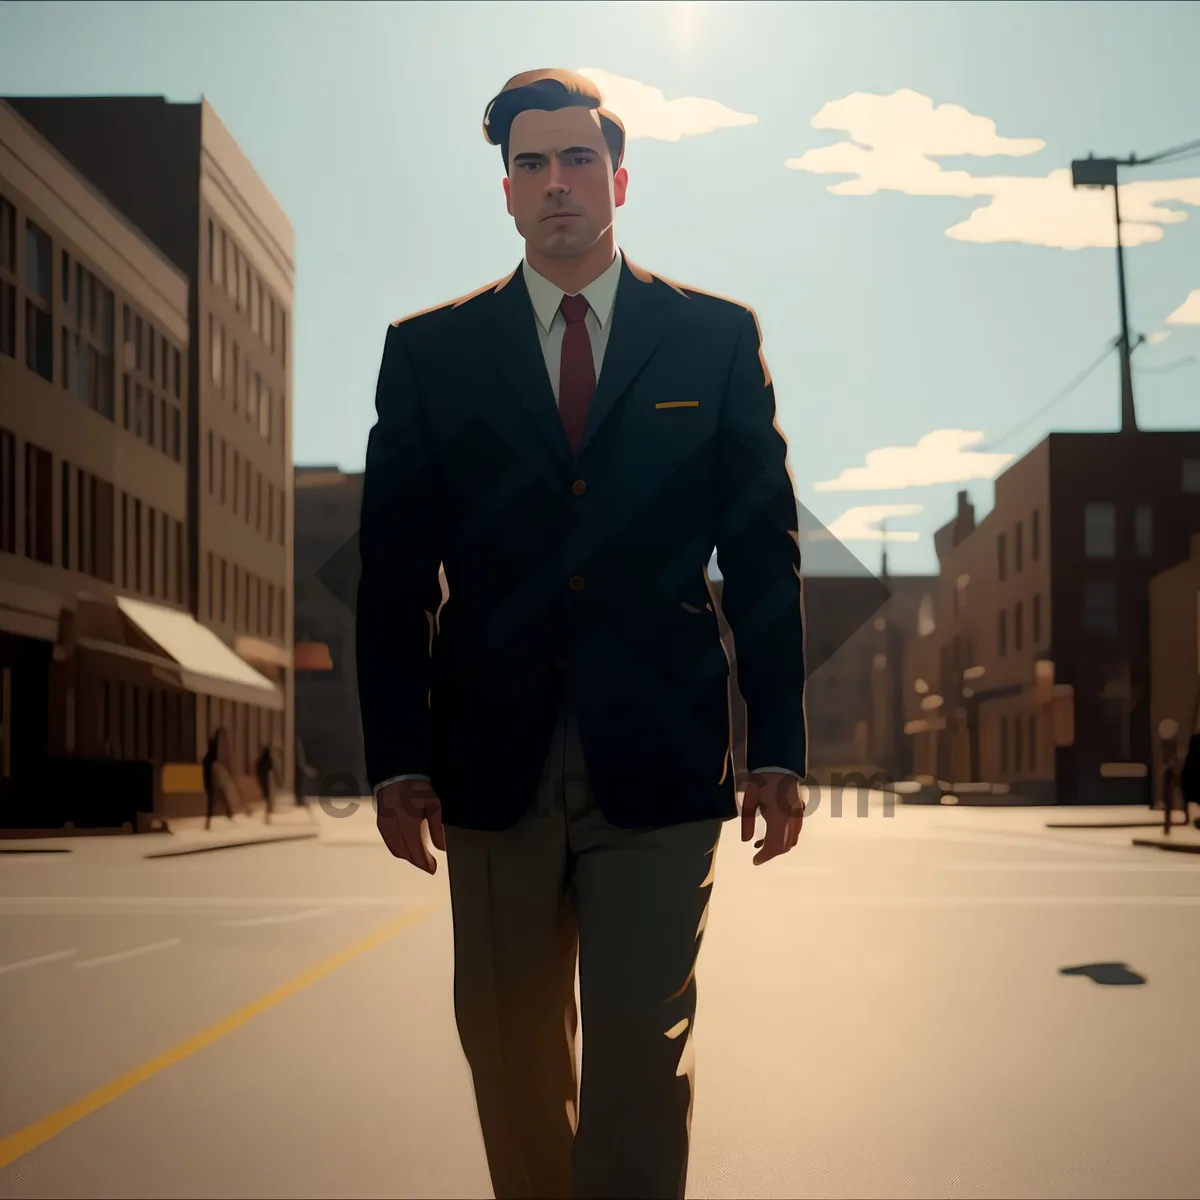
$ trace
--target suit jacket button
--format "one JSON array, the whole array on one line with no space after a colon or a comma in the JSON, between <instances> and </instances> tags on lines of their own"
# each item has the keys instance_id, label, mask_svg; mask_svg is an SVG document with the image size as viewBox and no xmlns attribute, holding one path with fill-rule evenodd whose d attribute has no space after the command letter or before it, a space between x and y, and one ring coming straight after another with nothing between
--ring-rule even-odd
<instances>
[{"instance_id":1,"label":"suit jacket button","mask_svg":"<svg viewBox=\"0 0 1200 1200\"><path fill-rule=\"evenodd\" d=\"M583 577L577 575L570 578L569 585L572 591L582 591L585 586L585 581Z\"/></svg>"},{"instance_id":2,"label":"suit jacket button","mask_svg":"<svg viewBox=\"0 0 1200 1200\"><path fill-rule=\"evenodd\" d=\"M582 495L586 490L587 486L585 481L581 479L577 479L572 485L572 492L576 495Z\"/></svg>"}]
</instances>

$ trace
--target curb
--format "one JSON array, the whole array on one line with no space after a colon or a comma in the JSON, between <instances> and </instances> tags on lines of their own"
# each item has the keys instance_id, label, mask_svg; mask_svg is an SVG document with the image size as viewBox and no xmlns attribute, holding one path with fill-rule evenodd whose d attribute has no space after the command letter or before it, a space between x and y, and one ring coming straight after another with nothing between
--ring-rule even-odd
<instances>
[{"instance_id":1,"label":"curb","mask_svg":"<svg viewBox=\"0 0 1200 1200\"><path fill-rule=\"evenodd\" d=\"M55 854L72 853L74 848L66 847L0 847L0 854Z\"/></svg>"},{"instance_id":2,"label":"curb","mask_svg":"<svg viewBox=\"0 0 1200 1200\"><path fill-rule=\"evenodd\" d=\"M1134 838L1131 845L1155 848L1170 852L1200 854L1200 843L1172 843L1165 841L1141 838Z\"/></svg>"},{"instance_id":3,"label":"curb","mask_svg":"<svg viewBox=\"0 0 1200 1200\"><path fill-rule=\"evenodd\" d=\"M1160 820L1155 821L1124 821L1085 823L1047 823L1046 828L1057 829L1111 829L1134 828L1162 828L1164 823ZM1187 822L1172 822L1172 828L1182 828Z\"/></svg>"},{"instance_id":4,"label":"curb","mask_svg":"<svg viewBox=\"0 0 1200 1200\"><path fill-rule=\"evenodd\" d=\"M277 837L261 838L251 838L235 841L222 842L215 845L204 845L152 852L142 856L147 859L154 859L206 853L229 849L242 848L301 840L316 839L319 835L319 831L314 830L291 834L283 834Z\"/></svg>"}]
</instances>

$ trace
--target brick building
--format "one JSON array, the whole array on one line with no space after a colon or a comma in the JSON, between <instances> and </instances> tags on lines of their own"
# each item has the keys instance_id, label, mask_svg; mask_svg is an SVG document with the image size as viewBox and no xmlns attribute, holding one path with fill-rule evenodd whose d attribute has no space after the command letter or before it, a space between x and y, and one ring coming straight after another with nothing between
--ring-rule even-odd
<instances>
[{"instance_id":1,"label":"brick building","mask_svg":"<svg viewBox=\"0 0 1200 1200\"><path fill-rule=\"evenodd\" d=\"M207 101L175 105L159 97L10 97L8 103L186 279L187 337L175 341L181 355L180 392L187 397L178 441L187 478L183 547L184 608L270 688L254 694L205 695L196 712L198 745L219 725L231 732L235 772L246 774L263 743L275 743L282 752L286 786L291 785L293 761L291 359L290 348L294 269L293 231L287 217Z\"/></svg>"},{"instance_id":2,"label":"brick building","mask_svg":"<svg viewBox=\"0 0 1200 1200\"><path fill-rule=\"evenodd\" d=\"M1200 710L1200 531L1191 537L1189 557L1153 577L1149 585L1150 659L1150 719L1152 733L1157 734L1161 723L1169 719L1178 725L1178 745L1181 753L1185 753ZM1162 746L1158 735L1152 738L1152 769L1157 798L1161 790Z\"/></svg>"},{"instance_id":3,"label":"brick building","mask_svg":"<svg viewBox=\"0 0 1200 1200\"><path fill-rule=\"evenodd\" d=\"M905 712L915 772L951 785L961 781L1001 782L1037 800L1084 803L1147 802L1151 754L1149 579L1187 555L1190 535L1200 526L1200 431L1132 431L1120 433L1052 433L996 479L994 509L979 523L964 491L955 517L934 535L940 574L934 593L933 629L910 645L906 658Z\"/></svg>"}]
</instances>

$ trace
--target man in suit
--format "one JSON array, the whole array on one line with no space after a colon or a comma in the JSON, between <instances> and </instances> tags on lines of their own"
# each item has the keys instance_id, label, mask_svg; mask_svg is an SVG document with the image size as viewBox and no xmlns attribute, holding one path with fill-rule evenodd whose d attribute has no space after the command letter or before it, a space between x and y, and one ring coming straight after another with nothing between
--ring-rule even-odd
<instances>
[{"instance_id":1,"label":"man in suit","mask_svg":"<svg viewBox=\"0 0 1200 1200\"><path fill-rule=\"evenodd\" d=\"M473 1079L488 1165L496 1197L684 1197L692 1106L695 973L722 823L738 815L730 741L729 672L706 570L716 547L748 716L748 780L742 808L742 840L752 839L759 811L767 826L755 864L791 850L801 830L806 751L802 609L797 507L756 319L748 307L653 275L629 261L614 244L613 211L625 202L624 127L585 77L554 69L515 76L486 109L484 135L504 155L506 206L525 242L525 259L509 277L388 329L367 456L362 515L357 657L366 754L381 834L393 854L433 873L431 847L447 852L454 935L456 1024ZM586 1038L581 1090L576 1086L576 954Z\"/></svg>"}]
</instances>

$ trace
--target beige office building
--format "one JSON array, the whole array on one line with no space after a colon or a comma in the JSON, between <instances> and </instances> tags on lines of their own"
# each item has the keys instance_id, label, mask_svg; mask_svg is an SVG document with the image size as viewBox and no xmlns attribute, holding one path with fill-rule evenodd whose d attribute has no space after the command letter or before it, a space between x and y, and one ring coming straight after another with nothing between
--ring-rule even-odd
<instances>
[{"instance_id":1,"label":"beige office building","mask_svg":"<svg viewBox=\"0 0 1200 1200\"><path fill-rule=\"evenodd\" d=\"M292 485L289 354L293 243L287 219L208 104L172 105L157 97L15 98L0 104L0 191L5 197L0 265L0 496L0 585L4 590L3 641L5 758L36 756L39 740L50 754L99 754L194 762L217 725L231 732L235 773L247 776L263 743L280 747L286 787L292 780ZM117 640L143 639L129 649L175 663L166 700L114 695L93 702L66 687L47 684L47 729L36 727L36 679L58 675L71 646L88 653Z\"/></svg>"}]
</instances>

